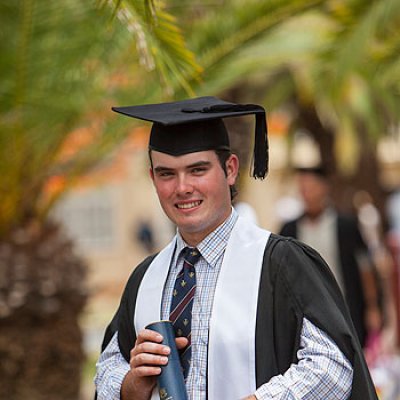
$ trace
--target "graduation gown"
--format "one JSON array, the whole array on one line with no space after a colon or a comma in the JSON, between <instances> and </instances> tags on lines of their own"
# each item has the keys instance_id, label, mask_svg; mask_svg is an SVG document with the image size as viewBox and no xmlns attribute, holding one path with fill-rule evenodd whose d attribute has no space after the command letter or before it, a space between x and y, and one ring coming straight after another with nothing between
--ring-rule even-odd
<instances>
[{"instance_id":1,"label":"graduation gown","mask_svg":"<svg viewBox=\"0 0 400 400\"><path fill-rule=\"evenodd\" d=\"M368 254L368 250L359 230L357 222L354 218L340 214L335 211L336 215L336 234L338 249L340 274L343 278L346 299L358 337L362 345L365 345L367 330L364 317L366 310L365 298L359 266L355 254L360 251ZM305 216L304 215L295 220L290 221L283 226L280 234L284 236L289 236L294 238L298 238L298 225Z\"/></svg>"},{"instance_id":2,"label":"graduation gown","mask_svg":"<svg viewBox=\"0 0 400 400\"><path fill-rule=\"evenodd\" d=\"M269 381L273 376L284 373L292 363L298 363L297 357L303 320L306 318L330 336L353 365L353 381L350 399L355 400L378 399L346 305L334 278L329 268L316 251L293 239L271 234L266 241L253 241L251 235L252 230L257 230L257 236L263 230L247 225L240 217L230 237L238 233L242 240L242 246L233 245L229 257L229 242L224 258L225 268L230 268L225 259L232 260L253 255L249 253L252 246L264 246L259 249L261 256L254 303L254 313L255 323L252 327L254 342L249 348L253 351L254 368L248 373L243 374L242 382L244 386L254 389ZM157 262L157 254L146 259L136 268L129 279L122 297L119 309L107 329L103 343L103 350L117 330L121 353L127 361L136 339L136 329L135 325L138 297L141 304L139 293L146 274ZM223 389L218 387L219 382L237 382L228 374L235 375L235 371L226 372L226 368L218 369L212 365L216 360L215 354L209 347L208 386L208 400L233 398L224 394ZM229 313L231 320L229 330L243 324L239 313L236 320L236 313ZM231 361L222 356L221 363L227 365L232 365ZM215 375L226 375L222 380L215 379ZM232 364L236 368L243 370L243 365ZM214 329L210 326L210 338ZM236 297L240 299L242 295L238 292ZM159 254L171 251L166 249ZM242 268L251 268L250 264ZM224 268L224 263L221 268L221 274ZM217 374L209 371L220 371Z\"/></svg>"}]
</instances>

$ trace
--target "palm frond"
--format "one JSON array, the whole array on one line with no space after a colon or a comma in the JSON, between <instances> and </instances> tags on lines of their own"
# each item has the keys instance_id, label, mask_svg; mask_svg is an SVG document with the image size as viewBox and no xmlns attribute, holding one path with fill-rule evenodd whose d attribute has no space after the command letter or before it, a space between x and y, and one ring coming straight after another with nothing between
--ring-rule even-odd
<instances>
[{"instance_id":1,"label":"palm frond","mask_svg":"<svg viewBox=\"0 0 400 400\"><path fill-rule=\"evenodd\" d=\"M368 63L375 63L380 61L378 54L385 51L381 46L387 46L390 41L390 35L394 29L398 33L398 29L393 28L399 23L400 7L400 3L395 0L384 0L382 1L375 1L370 3L360 2L357 7L349 8L347 19L345 24L341 24L342 28L335 39L335 45L332 49L336 58L336 65L335 78L331 85L340 85L342 81L350 71L363 69L368 66ZM396 53L390 52L392 55Z\"/></svg>"},{"instance_id":2,"label":"palm frond","mask_svg":"<svg viewBox=\"0 0 400 400\"><path fill-rule=\"evenodd\" d=\"M179 28L174 17L166 12L160 7L154 7L153 1L123 0L114 0L117 17L121 19L131 33L134 34L138 53L142 64L146 66L149 70L156 69L159 73L165 85L167 90L173 93L175 87L182 88L188 95L193 95L193 90L190 81L199 81L202 71L202 69L196 61L194 54L187 46L182 32Z\"/></svg>"},{"instance_id":3,"label":"palm frond","mask_svg":"<svg viewBox=\"0 0 400 400\"><path fill-rule=\"evenodd\" d=\"M193 36L190 42L197 55L199 53L199 59L202 65L206 70L214 65L224 58L236 52L262 35L275 28L278 24L282 24L311 8L321 5L323 1L316 0L294 1L275 0L273 1L254 1L246 2L246 6L242 1L229 2L219 9L218 15L201 21L193 26Z\"/></svg>"},{"instance_id":4,"label":"palm frond","mask_svg":"<svg viewBox=\"0 0 400 400\"><path fill-rule=\"evenodd\" d=\"M0 192L2 200L0 207L0 231L4 232L13 224L19 224L22 220L38 215L38 201L41 189L50 172L58 162L57 155L69 132L80 124L85 124L85 117L91 110L104 109L103 103L104 92L108 85L109 75L109 64L127 43L127 36L121 25L109 26L110 16L97 10L94 2L81 3L77 1L55 2L45 0L40 2L26 1L2 2L0 8L2 57L0 63L2 82L0 90ZM102 136L93 146L94 152L101 156Z\"/></svg>"}]
</instances>

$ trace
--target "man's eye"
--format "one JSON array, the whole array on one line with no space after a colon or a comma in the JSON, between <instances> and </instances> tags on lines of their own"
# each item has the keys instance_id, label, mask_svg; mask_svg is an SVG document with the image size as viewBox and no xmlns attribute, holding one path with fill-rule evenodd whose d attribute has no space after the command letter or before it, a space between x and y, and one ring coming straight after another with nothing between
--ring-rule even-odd
<instances>
[{"instance_id":1,"label":"man's eye","mask_svg":"<svg viewBox=\"0 0 400 400\"><path fill-rule=\"evenodd\" d=\"M168 177L173 175L173 173L169 171L162 171L164 172L159 172L158 175L160 177Z\"/></svg>"},{"instance_id":2,"label":"man's eye","mask_svg":"<svg viewBox=\"0 0 400 400\"><path fill-rule=\"evenodd\" d=\"M191 171L191 172L196 174L205 172L206 170L206 168L202 167L195 167L197 168L193 168Z\"/></svg>"}]
</instances>

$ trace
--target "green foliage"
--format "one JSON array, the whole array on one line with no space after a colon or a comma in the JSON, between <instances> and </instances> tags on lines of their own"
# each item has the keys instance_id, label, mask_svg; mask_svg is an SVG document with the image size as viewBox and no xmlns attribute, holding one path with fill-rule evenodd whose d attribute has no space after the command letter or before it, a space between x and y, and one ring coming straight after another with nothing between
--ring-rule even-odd
<instances>
[{"instance_id":1,"label":"green foliage","mask_svg":"<svg viewBox=\"0 0 400 400\"><path fill-rule=\"evenodd\" d=\"M135 83L145 81L146 77L140 64L144 51L155 57L155 73L159 73L167 87L176 78L176 84L191 90L186 80L187 75L194 80L199 71L191 52L185 49L184 41L172 18L160 9L155 9L151 1L120 1L116 10L104 2L99 9L99 2L94 0L83 2L72 0L55 2L48 0L17 0L0 3L0 30L1 52L0 71L2 84L0 90L0 219L0 235L7 234L13 226L23 225L32 218L43 219L57 200L77 179L104 159L126 135L127 129L121 129L118 122L114 125L109 112L111 103L127 88L130 93L130 102L143 100L148 94L145 87L139 92L131 92ZM74 147L68 156L61 156L67 141L74 130L79 140L86 142ZM47 190L49 182L54 177L59 178L59 187L54 191ZM146 76L161 82L154 74ZM144 40L139 32L144 32Z\"/></svg>"},{"instance_id":2,"label":"green foliage","mask_svg":"<svg viewBox=\"0 0 400 400\"><path fill-rule=\"evenodd\" d=\"M155 68L158 72L167 92L171 96L177 87L182 88L184 92L190 95L194 94L190 81L199 82L202 70L196 61L193 53L186 48L185 40L182 32L176 24L176 19L170 14L164 11L160 4L155 5L152 0L145 1L131 0L113 0L115 7L115 13L118 17L135 36L136 46L139 52L141 64L150 70Z\"/></svg>"},{"instance_id":3,"label":"green foliage","mask_svg":"<svg viewBox=\"0 0 400 400\"><path fill-rule=\"evenodd\" d=\"M198 94L215 93L226 93L235 88L241 88L240 93L246 93L246 101L263 101L269 108L290 106L294 119L297 111L303 107L311 107L317 110L319 117L340 139L341 146L337 149L337 157L340 165L349 173L354 172L360 150L358 135L373 142L389 131L389 126L398 124L400 57L400 3L396 0L384 0L368 2L361 0L290 1L245 1L217 2L202 10L202 16L183 29L188 29L188 44L194 51L204 69L204 83L195 87Z\"/></svg>"},{"instance_id":4,"label":"green foliage","mask_svg":"<svg viewBox=\"0 0 400 400\"><path fill-rule=\"evenodd\" d=\"M104 90L107 65L118 50L117 30L105 29L109 17L97 11L94 3L87 2L83 4L73 1L57 3L49 1L26 1L1 2L1 27L2 59L0 66L2 81L1 95L0 133L0 190L2 201L0 207L0 231L5 232L13 225L17 225L26 219L40 214L48 205L39 203L47 180L54 174L72 172L80 166L85 167L91 162L78 153L67 165L61 165L57 157L67 135L80 123Z\"/></svg>"},{"instance_id":5,"label":"green foliage","mask_svg":"<svg viewBox=\"0 0 400 400\"><path fill-rule=\"evenodd\" d=\"M58 198L78 178L110 153L127 133L127 122L113 118L105 112L113 104L143 103L204 94L222 95L235 88L246 88L244 101L262 101L270 108L288 106L295 110L309 104L317 110L320 119L344 140L339 140L348 151L339 150L337 154L355 162L358 149L355 135L361 133L374 141L387 131L390 124L397 124L400 87L400 3L396 0L365 1L361 0L224 0L196 3L174 0L164 3L153 0L93 0L81 3L77 0L49 1L17 0L0 4L1 77L0 106L0 229L2 233L32 217L43 217ZM68 134L78 128L86 128L93 137L89 145L82 146L67 158L59 158ZM50 178L56 176L64 177L63 189L51 196L46 195L45 188Z\"/></svg>"}]
</instances>

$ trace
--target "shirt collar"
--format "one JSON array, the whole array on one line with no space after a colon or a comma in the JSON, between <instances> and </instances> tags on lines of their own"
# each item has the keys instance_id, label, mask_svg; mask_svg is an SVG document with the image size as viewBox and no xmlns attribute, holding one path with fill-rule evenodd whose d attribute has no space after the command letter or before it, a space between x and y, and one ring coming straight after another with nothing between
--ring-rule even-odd
<instances>
[{"instance_id":1,"label":"shirt collar","mask_svg":"<svg viewBox=\"0 0 400 400\"><path fill-rule=\"evenodd\" d=\"M335 222L336 214L335 210L331 207L326 207L318 217L314 220L306 216L304 221L308 224L313 225L317 223L319 224Z\"/></svg>"},{"instance_id":2,"label":"shirt collar","mask_svg":"<svg viewBox=\"0 0 400 400\"><path fill-rule=\"evenodd\" d=\"M200 252L202 257L204 258L209 266L214 267L218 259L225 250L232 230L238 218L237 212L232 207L232 212L228 218L196 246ZM176 269L177 265L177 259L183 249L188 246L178 231L177 234L177 239L175 255L176 258L173 264Z\"/></svg>"}]
</instances>

